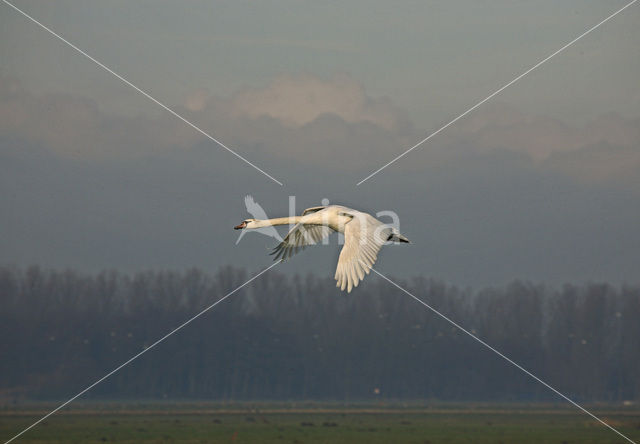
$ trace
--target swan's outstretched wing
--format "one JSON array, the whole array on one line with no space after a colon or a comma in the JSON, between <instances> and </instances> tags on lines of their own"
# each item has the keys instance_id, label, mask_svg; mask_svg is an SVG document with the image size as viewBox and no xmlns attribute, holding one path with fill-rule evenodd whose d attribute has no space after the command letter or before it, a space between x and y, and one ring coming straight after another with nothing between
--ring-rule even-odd
<instances>
[{"instance_id":1,"label":"swan's outstretched wing","mask_svg":"<svg viewBox=\"0 0 640 444\"><path fill-rule=\"evenodd\" d=\"M328 207L324 206L316 206L318 207L313 207L305 209L302 214L302 216L304 216L311 213L317 212L326 208Z\"/></svg>"},{"instance_id":2,"label":"swan's outstretched wing","mask_svg":"<svg viewBox=\"0 0 640 444\"><path fill-rule=\"evenodd\" d=\"M299 223L293 227L280 244L276 246L271 254L275 256L274 260L286 260L307 246L316 244L329 235L333 230L327 226L321 225L307 225Z\"/></svg>"},{"instance_id":3,"label":"swan's outstretched wing","mask_svg":"<svg viewBox=\"0 0 640 444\"><path fill-rule=\"evenodd\" d=\"M392 231L391 228L382 223L368 214L359 212L352 220L345 224L344 235L344 244L339 257L335 277L338 286L342 291L346 288L349 293L370 271L377 258L378 252L387 240Z\"/></svg>"}]
</instances>

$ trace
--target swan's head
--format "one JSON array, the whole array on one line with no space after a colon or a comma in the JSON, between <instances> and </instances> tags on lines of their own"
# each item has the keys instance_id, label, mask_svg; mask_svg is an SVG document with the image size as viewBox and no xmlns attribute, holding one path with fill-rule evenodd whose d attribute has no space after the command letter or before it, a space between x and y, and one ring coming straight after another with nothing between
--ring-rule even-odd
<instances>
[{"instance_id":1,"label":"swan's head","mask_svg":"<svg viewBox=\"0 0 640 444\"><path fill-rule=\"evenodd\" d=\"M248 228L253 228L251 225L255 223L257 221L254 219L246 219L238 225L233 228L237 230Z\"/></svg>"}]
</instances>

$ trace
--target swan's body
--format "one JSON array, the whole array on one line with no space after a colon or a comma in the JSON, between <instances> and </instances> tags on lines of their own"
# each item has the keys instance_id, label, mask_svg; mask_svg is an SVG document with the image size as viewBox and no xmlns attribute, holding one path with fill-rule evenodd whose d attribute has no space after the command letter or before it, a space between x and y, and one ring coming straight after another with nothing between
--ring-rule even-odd
<instances>
[{"instance_id":1,"label":"swan's body","mask_svg":"<svg viewBox=\"0 0 640 444\"><path fill-rule=\"evenodd\" d=\"M349 292L368 274L376 260L380 248L388 241L404 242L408 244L409 240L390 226L383 223L369 214L342 206L332 205L309 208L305 210L301 216L296 216L262 220L248 219L242 222L236 229L255 229L269 226L293 224L294 226L279 245L274 250L275 260L286 260L307 246L316 244L324 239L333 231L344 233L344 245L339 256L335 277L338 287Z\"/></svg>"}]
</instances>

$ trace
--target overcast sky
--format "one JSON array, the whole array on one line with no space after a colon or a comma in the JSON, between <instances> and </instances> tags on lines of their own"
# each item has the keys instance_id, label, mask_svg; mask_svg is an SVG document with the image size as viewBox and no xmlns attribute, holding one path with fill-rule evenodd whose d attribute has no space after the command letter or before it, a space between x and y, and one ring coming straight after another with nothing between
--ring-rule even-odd
<instances>
[{"instance_id":1,"label":"overcast sky","mask_svg":"<svg viewBox=\"0 0 640 444\"><path fill-rule=\"evenodd\" d=\"M619 8L627 2L573 1L343 2L108 2L15 0L15 4L284 183L280 187L6 5L0 3L0 262L89 269L212 268L228 263L258 269L270 264L272 240L250 232L237 247L234 226L247 216L242 198L251 193L271 217L287 215L289 195L295 195L298 210L320 204L321 198L369 211L393 210L400 216L401 230L414 244L384 248L377 269L398 276L422 274L462 285L497 285L516 278L552 283L594 281L639 283L640 231L640 6L634 5L423 145L357 188L357 182ZM280 268L283 272L310 271L333 276L338 249L335 245L308 250Z\"/></svg>"}]
</instances>

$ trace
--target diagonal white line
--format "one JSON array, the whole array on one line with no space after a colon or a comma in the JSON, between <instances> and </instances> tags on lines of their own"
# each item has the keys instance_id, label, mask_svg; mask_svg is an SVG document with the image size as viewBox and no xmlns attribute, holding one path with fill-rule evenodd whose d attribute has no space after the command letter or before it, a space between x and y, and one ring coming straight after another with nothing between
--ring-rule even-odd
<instances>
[{"instance_id":1,"label":"diagonal white line","mask_svg":"<svg viewBox=\"0 0 640 444\"><path fill-rule=\"evenodd\" d=\"M1 0L6 4L51 34L78 52L83 55L108 72L113 75L126 84L176 117L200 133L252 167L279 185L283 186L283 183L278 180L227 146L223 143L188 120L161 102L120 75L99 61L64 38L25 12L6 0Z\"/></svg>"},{"instance_id":2,"label":"diagonal white line","mask_svg":"<svg viewBox=\"0 0 640 444\"><path fill-rule=\"evenodd\" d=\"M179 326L175 328L152 344L123 363L81 391L35 422L4 443L8 444L26 432L76 399L138 358L193 321L201 316L260 276L280 263L276 262L263 270L230 292L189 319Z\"/></svg>"},{"instance_id":3,"label":"diagonal white line","mask_svg":"<svg viewBox=\"0 0 640 444\"><path fill-rule=\"evenodd\" d=\"M373 268L371 270L384 279L445 320L474 339L487 348L492 351L505 360L561 397L591 417L616 433L631 443L636 444L636 443L613 427L584 408L571 399L518 364L493 347L464 328L454 321L411 293L384 275Z\"/></svg>"},{"instance_id":4,"label":"diagonal white line","mask_svg":"<svg viewBox=\"0 0 640 444\"><path fill-rule=\"evenodd\" d=\"M494 92L446 124L423 139L419 142L361 180L356 185L357 187L378 173L423 144L433 137L471 112L525 76L546 62L596 29L623 11L638 1L633 0L586 31L550 55L543 59L527 70Z\"/></svg>"}]
</instances>

